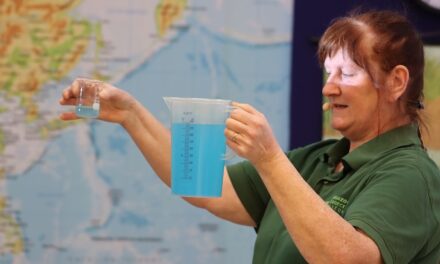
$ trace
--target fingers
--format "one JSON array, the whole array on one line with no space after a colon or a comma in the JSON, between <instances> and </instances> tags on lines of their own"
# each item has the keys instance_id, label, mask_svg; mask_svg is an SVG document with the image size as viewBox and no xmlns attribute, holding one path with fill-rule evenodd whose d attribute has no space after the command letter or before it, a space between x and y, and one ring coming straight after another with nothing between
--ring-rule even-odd
<instances>
[{"instance_id":1,"label":"fingers","mask_svg":"<svg viewBox=\"0 0 440 264\"><path fill-rule=\"evenodd\" d=\"M59 117L61 120L65 120L66 121L79 119L77 115L73 112L64 112L66 113L61 113Z\"/></svg>"},{"instance_id":2,"label":"fingers","mask_svg":"<svg viewBox=\"0 0 440 264\"><path fill-rule=\"evenodd\" d=\"M79 83L77 78L70 86L65 89L64 90L60 99L59 98L59 103L62 105L72 105L76 104L76 102L79 92Z\"/></svg>"},{"instance_id":3,"label":"fingers","mask_svg":"<svg viewBox=\"0 0 440 264\"><path fill-rule=\"evenodd\" d=\"M235 132L242 133L247 132L245 131L249 128L246 127L251 123L256 111L253 107L247 104L244 104L236 102L232 102L231 106L232 104L233 109L230 114L229 118L227 119L226 124L227 128Z\"/></svg>"},{"instance_id":4,"label":"fingers","mask_svg":"<svg viewBox=\"0 0 440 264\"><path fill-rule=\"evenodd\" d=\"M244 142L243 140L246 133L246 130L249 129L247 125L247 121L245 120L249 120L249 114L243 110L239 108L232 110L230 117L226 121L225 137L226 137L228 145L232 146L235 145L243 144Z\"/></svg>"},{"instance_id":5,"label":"fingers","mask_svg":"<svg viewBox=\"0 0 440 264\"><path fill-rule=\"evenodd\" d=\"M236 102L232 102L231 105L236 108L239 109L241 109L248 113L253 114L259 111L256 110L256 109L251 106L252 105Z\"/></svg>"},{"instance_id":6,"label":"fingers","mask_svg":"<svg viewBox=\"0 0 440 264\"><path fill-rule=\"evenodd\" d=\"M73 98L72 98L73 96L70 89L70 85L69 88L67 88L62 92L61 97L59 100L59 103L62 105L69 105Z\"/></svg>"},{"instance_id":7,"label":"fingers","mask_svg":"<svg viewBox=\"0 0 440 264\"><path fill-rule=\"evenodd\" d=\"M236 153L240 155L242 154L249 144L248 139L246 135L230 130L226 129L228 130L225 130L226 144Z\"/></svg>"},{"instance_id":8,"label":"fingers","mask_svg":"<svg viewBox=\"0 0 440 264\"><path fill-rule=\"evenodd\" d=\"M228 140L236 144L246 145L250 145L257 140L260 135L264 134L267 129L268 131L268 124L266 119L264 115L248 104L244 104L233 102L232 105L235 109L231 111L230 116L226 121L226 125L225 134Z\"/></svg>"},{"instance_id":9,"label":"fingers","mask_svg":"<svg viewBox=\"0 0 440 264\"><path fill-rule=\"evenodd\" d=\"M227 126L237 131L238 132L246 134L250 132L250 129L262 129L266 124L266 119L264 115L258 111L253 107L247 104L242 104L234 102L233 104L234 110L231 111L230 116L227 121Z\"/></svg>"},{"instance_id":10,"label":"fingers","mask_svg":"<svg viewBox=\"0 0 440 264\"><path fill-rule=\"evenodd\" d=\"M232 119L244 124L248 124L253 122L252 121L255 117L255 116L258 112L251 106L247 104L244 104L233 102L232 105L235 108L231 111L230 115L230 119Z\"/></svg>"},{"instance_id":11,"label":"fingers","mask_svg":"<svg viewBox=\"0 0 440 264\"><path fill-rule=\"evenodd\" d=\"M230 116L226 121L225 135L228 146L239 156L248 160L254 164L266 159L272 157L274 153L278 151L278 145L274 137L269 124L264 114L258 111L253 107L247 104L243 104L234 102L232 105L234 109L231 112Z\"/></svg>"},{"instance_id":12,"label":"fingers","mask_svg":"<svg viewBox=\"0 0 440 264\"><path fill-rule=\"evenodd\" d=\"M241 135L240 133L230 129L225 129L225 133L226 139L236 144L238 143L239 139L241 139Z\"/></svg>"},{"instance_id":13,"label":"fingers","mask_svg":"<svg viewBox=\"0 0 440 264\"><path fill-rule=\"evenodd\" d=\"M68 98L66 99L63 97L59 99L59 104L62 105L75 105L77 101L77 98Z\"/></svg>"},{"instance_id":14,"label":"fingers","mask_svg":"<svg viewBox=\"0 0 440 264\"><path fill-rule=\"evenodd\" d=\"M242 133L246 132L247 127L246 123L245 123L238 119L235 119L231 117L226 120L226 127L231 130L235 132Z\"/></svg>"},{"instance_id":15,"label":"fingers","mask_svg":"<svg viewBox=\"0 0 440 264\"><path fill-rule=\"evenodd\" d=\"M232 118L227 118L226 123L225 136L229 145L244 145L249 144L248 130L251 129L248 125L241 120L239 120Z\"/></svg>"},{"instance_id":16,"label":"fingers","mask_svg":"<svg viewBox=\"0 0 440 264\"><path fill-rule=\"evenodd\" d=\"M62 92L62 96L58 102L62 105L71 105L76 104L76 100L79 95L80 91L80 83L87 86L91 83L93 83L100 82L96 80L80 78L76 78L73 83ZM103 85L98 86L100 93L103 88Z\"/></svg>"}]
</instances>

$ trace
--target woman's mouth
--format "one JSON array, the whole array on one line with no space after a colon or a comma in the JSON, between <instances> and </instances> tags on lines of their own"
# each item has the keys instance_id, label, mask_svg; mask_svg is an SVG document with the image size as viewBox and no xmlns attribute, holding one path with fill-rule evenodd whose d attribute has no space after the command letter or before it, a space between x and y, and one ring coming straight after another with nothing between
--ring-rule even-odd
<instances>
[{"instance_id":1,"label":"woman's mouth","mask_svg":"<svg viewBox=\"0 0 440 264\"><path fill-rule=\"evenodd\" d=\"M338 109L344 109L348 107L348 105L340 104L333 103L332 106L333 108Z\"/></svg>"}]
</instances>

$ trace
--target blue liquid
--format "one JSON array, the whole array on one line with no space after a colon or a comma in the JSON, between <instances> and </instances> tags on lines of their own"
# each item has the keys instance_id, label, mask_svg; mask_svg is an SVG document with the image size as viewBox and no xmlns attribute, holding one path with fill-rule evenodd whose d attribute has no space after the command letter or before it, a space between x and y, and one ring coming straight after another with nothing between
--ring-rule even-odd
<instances>
[{"instance_id":1,"label":"blue liquid","mask_svg":"<svg viewBox=\"0 0 440 264\"><path fill-rule=\"evenodd\" d=\"M224 162L225 164L224 156L226 148L224 132L225 124L197 124L173 123L171 128L172 136L172 167L171 188L173 193L182 196L193 196L216 197L221 196Z\"/></svg>"},{"instance_id":2,"label":"blue liquid","mask_svg":"<svg viewBox=\"0 0 440 264\"><path fill-rule=\"evenodd\" d=\"M99 113L99 108L94 108L89 106L77 105L75 111L76 115L81 117L90 118L94 118L98 117Z\"/></svg>"}]
</instances>

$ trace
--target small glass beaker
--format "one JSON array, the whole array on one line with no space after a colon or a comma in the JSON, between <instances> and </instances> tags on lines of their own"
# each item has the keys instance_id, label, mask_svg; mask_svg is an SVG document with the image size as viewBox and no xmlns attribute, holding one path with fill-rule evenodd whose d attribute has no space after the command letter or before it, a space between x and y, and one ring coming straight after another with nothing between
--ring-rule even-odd
<instances>
[{"instance_id":1,"label":"small glass beaker","mask_svg":"<svg viewBox=\"0 0 440 264\"><path fill-rule=\"evenodd\" d=\"M79 89L79 94L75 110L76 115L80 117L89 118L94 118L98 117L100 107L99 92L103 83L102 81L83 78L77 79Z\"/></svg>"}]
</instances>

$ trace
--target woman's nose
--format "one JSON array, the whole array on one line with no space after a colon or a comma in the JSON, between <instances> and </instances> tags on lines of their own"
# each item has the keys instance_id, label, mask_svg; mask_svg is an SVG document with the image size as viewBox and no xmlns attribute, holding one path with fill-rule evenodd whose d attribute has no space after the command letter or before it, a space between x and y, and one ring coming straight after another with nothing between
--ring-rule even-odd
<instances>
[{"instance_id":1,"label":"woman's nose","mask_svg":"<svg viewBox=\"0 0 440 264\"><path fill-rule=\"evenodd\" d=\"M336 96L340 94L341 93L339 85L336 83L331 81L327 81L324 85L322 92L323 96L329 97L332 96Z\"/></svg>"}]
</instances>

